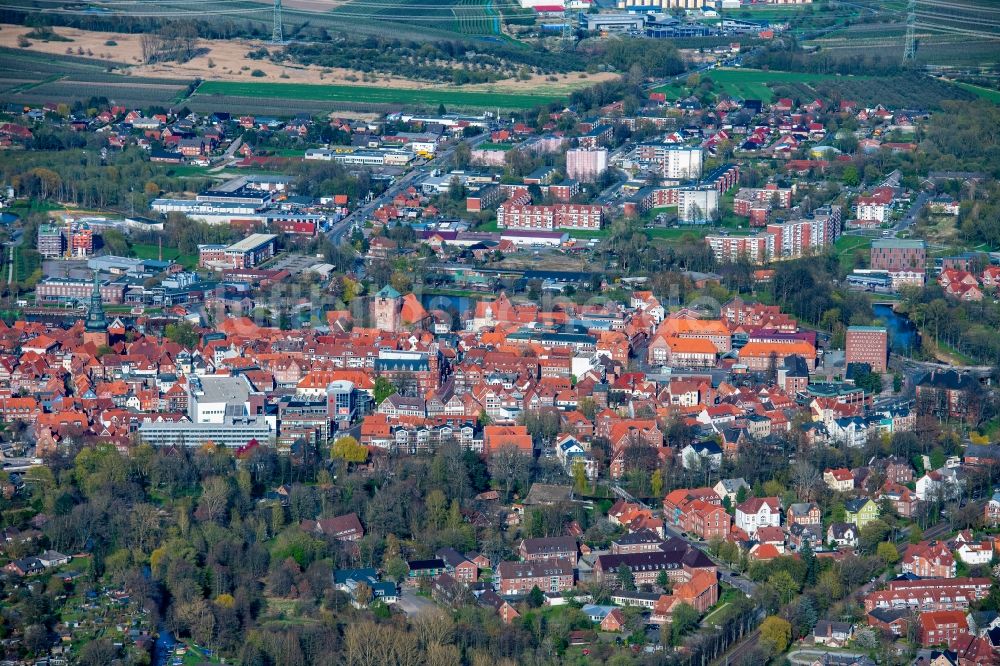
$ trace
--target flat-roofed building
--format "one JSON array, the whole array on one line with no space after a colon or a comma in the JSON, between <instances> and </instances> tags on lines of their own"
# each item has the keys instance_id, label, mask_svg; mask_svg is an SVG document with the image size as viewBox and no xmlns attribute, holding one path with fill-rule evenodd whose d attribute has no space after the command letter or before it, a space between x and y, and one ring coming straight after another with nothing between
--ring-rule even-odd
<instances>
[{"instance_id":1,"label":"flat-roofed building","mask_svg":"<svg viewBox=\"0 0 1000 666\"><path fill-rule=\"evenodd\" d=\"M62 303L73 301L83 302L89 301L93 290L93 282L86 279L47 277L38 283L35 290L36 300L39 304ZM105 283L98 286L102 304L122 304L126 287L120 283Z\"/></svg>"},{"instance_id":2,"label":"flat-roofed building","mask_svg":"<svg viewBox=\"0 0 1000 666\"><path fill-rule=\"evenodd\" d=\"M275 253L275 243L276 235L270 234L255 233L229 246L215 245L199 245L199 264L203 267L219 269L241 269L252 268L273 257Z\"/></svg>"},{"instance_id":3,"label":"flat-roofed building","mask_svg":"<svg viewBox=\"0 0 1000 666\"><path fill-rule=\"evenodd\" d=\"M872 242L870 253L870 261L872 270L884 270L891 273L898 272L915 272L924 273L926 260L926 242L922 240L887 238L889 239L877 239Z\"/></svg>"},{"instance_id":4,"label":"flat-roofed building","mask_svg":"<svg viewBox=\"0 0 1000 666\"><path fill-rule=\"evenodd\" d=\"M846 333L846 363L865 363L871 366L873 372L885 372L887 366L888 352L888 335L886 327L870 326L849 326Z\"/></svg>"},{"instance_id":5,"label":"flat-roofed building","mask_svg":"<svg viewBox=\"0 0 1000 666\"><path fill-rule=\"evenodd\" d=\"M141 425L138 432L143 441L153 446L179 446L198 447L210 442L218 446L233 448L244 446L252 440L256 440L259 444L267 444L273 439L274 433L265 417L243 417L227 418L221 423L195 423L188 421L172 422L164 421L160 422L148 421Z\"/></svg>"}]
</instances>

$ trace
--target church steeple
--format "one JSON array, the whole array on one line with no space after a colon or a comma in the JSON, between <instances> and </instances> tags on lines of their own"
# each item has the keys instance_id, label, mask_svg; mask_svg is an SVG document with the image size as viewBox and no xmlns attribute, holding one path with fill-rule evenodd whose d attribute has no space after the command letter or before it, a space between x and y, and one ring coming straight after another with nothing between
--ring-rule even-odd
<instances>
[{"instance_id":1,"label":"church steeple","mask_svg":"<svg viewBox=\"0 0 1000 666\"><path fill-rule=\"evenodd\" d=\"M94 276L93 289L87 313L83 338L85 344L92 343L97 347L108 345L109 336L108 331L108 324L103 306L97 272L95 271Z\"/></svg>"},{"instance_id":2,"label":"church steeple","mask_svg":"<svg viewBox=\"0 0 1000 666\"><path fill-rule=\"evenodd\" d=\"M86 325L87 332L101 332L106 333L108 325L103 306L98 279L98 273L94 271L93 288L87 314Z\"/></svg>"}]
</instances>

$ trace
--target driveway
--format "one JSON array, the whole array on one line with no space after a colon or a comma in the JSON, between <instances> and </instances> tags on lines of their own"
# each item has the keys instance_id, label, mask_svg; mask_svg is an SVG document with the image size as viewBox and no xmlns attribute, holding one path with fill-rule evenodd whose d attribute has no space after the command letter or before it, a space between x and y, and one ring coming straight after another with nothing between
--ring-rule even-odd
<instances>
[{"instance_id":1,"label":"driveway","mask_svg":"<svg viewBox=\"0 0 1000 666\"><path fill-rule=\"evenodd\" d=\"M437 610L438 606L428 597L420 596L411 588L404 586L400 595L397 605L408 616L412 617L416 615L431 613Z\"/></svg>"}]
</instances>

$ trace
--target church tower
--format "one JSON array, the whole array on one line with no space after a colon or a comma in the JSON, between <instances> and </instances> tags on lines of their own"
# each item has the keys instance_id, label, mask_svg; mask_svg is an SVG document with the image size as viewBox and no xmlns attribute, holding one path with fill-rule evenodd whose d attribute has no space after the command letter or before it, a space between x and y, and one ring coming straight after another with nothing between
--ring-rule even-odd
<instances>
[{"instance_id":1,"label":"church tower","mask_svg":"<svg viewBox=\"0 0 1000 666\"><path fill-rule=\"evenodd\" d=\"M108 324L103 307L97 275L96 271L94 275L93 289L88 309L83 340L84 344L92 343L97 347L108 345Z\"/></svg>"},{"instance_id":2,"label":"church tower","mask_svg":"<svg viewBox=\"0 0 1000 666\"><path fill-rule=\"evenodd\" d=\"M397 332L401 329L400 322L402 296L391 286L386 284L375 296L371 306L371 317L373 326L378 329L393 332Z\"/></svg>"}]
</instances>

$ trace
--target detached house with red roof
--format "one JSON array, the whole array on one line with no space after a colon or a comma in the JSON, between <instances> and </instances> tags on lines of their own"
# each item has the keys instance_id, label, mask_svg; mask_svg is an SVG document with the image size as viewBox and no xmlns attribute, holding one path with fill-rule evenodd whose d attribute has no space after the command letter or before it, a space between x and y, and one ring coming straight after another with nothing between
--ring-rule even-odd
<instances>
[{"instance_id":1,"label":"detached house with red roof","mask_svg":"<svg viewBox=\"0 0 1000 666\"><path fill-rule=\"evenodd\" d=\"M823 478L825 484L834 491L843 492L852 492L854 488L854 477L850 470L845 468L839 468L835 469L828 469L824 471Z\"/></svg>"}]
</instances>

